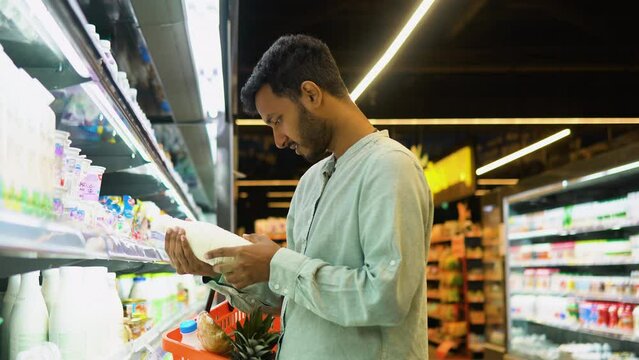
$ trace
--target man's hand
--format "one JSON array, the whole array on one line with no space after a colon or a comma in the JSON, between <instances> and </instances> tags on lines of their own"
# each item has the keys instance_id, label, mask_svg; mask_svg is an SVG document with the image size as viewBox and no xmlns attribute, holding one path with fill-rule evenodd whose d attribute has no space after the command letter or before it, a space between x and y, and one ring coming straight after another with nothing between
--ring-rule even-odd
<instances>
[{"instance_id":1,"label":"man's hand","mask_svg":"<svg viewBox=\"0 0 639 360\"><path fill-rule=\"evenodd\" d=\"M171 261L172 266L175 268L178 274L190 274L208 276L213 277L217 275L211 265L198 259L194 254L186 238L184 229L178 228L167 229L165 236L165 249Z\"/></svg>"},{"instance_id":2,"label":"man's hand","mask_svg":"<svg viewBox=\"0 0 639 360\"><path fill-rule=\"evenodd\" d=\"M255 234L246 234L242 236L253 244L251 245L235 247L222 248L210 251L205 255L209 259L224 257L231 257L235 258L235 262L216 265L214 271L224 274L225 280L238 289L257 283L269 281L270 275L270 264L271 260L280 247L266 236Z\"/></svg>"}]
</instances>

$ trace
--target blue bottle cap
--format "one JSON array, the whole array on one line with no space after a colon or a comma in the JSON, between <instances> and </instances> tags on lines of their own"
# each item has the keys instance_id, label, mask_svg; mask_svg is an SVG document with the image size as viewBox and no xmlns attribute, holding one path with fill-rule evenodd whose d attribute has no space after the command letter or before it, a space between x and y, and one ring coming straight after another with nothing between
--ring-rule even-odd
<instances>
[{"instance_id":1,"label":"blue bottle cap","mask_svg":"<svg viewBox=\"0 0 639 360\"><path fill-rule=\"evenodd\" d=\"M191 333L197 330L197 324L195 320L186 320L188 321L183 321L180 325L180 331L182 334L186 334Z\"/></svg>"}]
</instances>

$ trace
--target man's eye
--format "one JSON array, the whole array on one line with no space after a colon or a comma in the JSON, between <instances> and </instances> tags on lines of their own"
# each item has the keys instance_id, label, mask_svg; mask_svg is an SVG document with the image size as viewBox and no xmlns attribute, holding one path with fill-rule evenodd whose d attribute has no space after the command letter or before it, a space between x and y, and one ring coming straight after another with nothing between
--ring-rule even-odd
<instances>
[{"instance_id":1,"label":"man's eye","mask_svg":"<svg viewBox=\"0 0 639 360\"><path fill-rule=\"evenodd\" d=\"M279 117L273 121L273 125L277 125L277 124L281 123L282 120L281 117Z\"/></svg>"}]
</instances>

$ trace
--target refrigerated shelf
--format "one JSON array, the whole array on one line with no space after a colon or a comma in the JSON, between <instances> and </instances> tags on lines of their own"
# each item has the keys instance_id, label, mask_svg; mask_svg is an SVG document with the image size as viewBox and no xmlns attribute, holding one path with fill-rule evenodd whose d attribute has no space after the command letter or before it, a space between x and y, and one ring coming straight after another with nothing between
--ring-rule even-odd
<instances>
[{"instance_id":1,"label":"refrigerated shelf","mask_svg":"<svg viewBox=\"0 0 639 360\"><path fill-rule=\"evenodd\" d=\"M620 296L616 295L594 294L579 294L567 292L538 291L537 291L512 291L511 294L516 295L527 295L548 296L569 297L578 300L602 301L605 302L616 302L634 304L639 304L639 296Z\"/></svg>"},{"instance_id":2,"label":"refrigerated shelf","mask_svg":"<svg viewBox=\"0 0 639 360\"><path fill-rule=\"evenodd\" d=\"M639 266L639 259L627 257L628 258L610 259L605 259L601 261L595 261L587 259L585 260L578 260L576 259L568 261L564 260L542 260L520 261L511 261L509 265L512 267L520 268L535 267L550 267L555 266L559 267L584 266L610 266L635 265Z\"/></svg>"},{"instance_id":3,"label":"refrigerated shelf","mask_svg":"<svg viewBox=\"0 0 639 360\"><path fill-rule=\"evenodd\" d=\"M189 306L183 310L174 314L159 324L154 326L148 331L138 338L125 345L123 349L107 357L107 359L118 360L127 359L131 359L133 355L143 351L149 351L149 353L160 344L163 334L172 328L176 327L180 322L188 319L195 318L198 312L204 310L205 304L204 302L198 302L193 305Z\"/></svg>"},{"instance_id":4,"label":"refrigerated shelf","mask_svg":"<svg viewBox=\"0 0 639 360\"><path fill-rule=\"evenodd\" d=\"M76 0L56 1L10 2L15 11L9 21L0 21L0 42L7 53L17 65L39 80L51 91L77 85L75 93L83 94L98 108L115 131L116 144L100 141L90 143L77 136L72 138L74 145L80 145L85 153L98 165L107 165L107 172L139 166L149 162L155 168L157 178L167 187L177 203L181 204L184 215L194 218L201 218L201 212L185 185L179 178L157 141L150 126L142 119L144 115L131 99L107 64L98 41L86 31L88 24ZM16 16L28 17L30 21L20 22ZM122 142L129 147L128 151L120 146ZM66 126L59 126L65 130L73 130ZM28 39L21 33L26 30Z\"/></svg>"},{"instance_id":5,"label":"refrigerated shelf","mask_svg":"<svg viewBox=\"0 0 639 360\"><path fill-rule=\"evenodd\" d=\"M587 334L605 338L635 343L639 346L639 337L634 337L631 332L613 331L610 329L602 330L579 326L572 326L561 324L545 322L534 319L512 317L512 321L526 322L548 327L579 333Z\"/></svg>"}]
</instances>

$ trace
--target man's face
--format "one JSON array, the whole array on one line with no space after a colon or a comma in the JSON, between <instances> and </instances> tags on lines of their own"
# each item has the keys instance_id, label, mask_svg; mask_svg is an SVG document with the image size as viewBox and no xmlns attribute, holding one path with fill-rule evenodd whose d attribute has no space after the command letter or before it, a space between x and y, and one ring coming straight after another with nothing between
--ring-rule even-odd
<instances>
[{"instance_id":1,"label":"man's face","mask_svg":"<svg viewBox=\"0 0 639 360\"><path fill-rule=\"evenodd\" d=\"M288 147L311 162L316 162L324 157L330 142L331 134L326 120L311 114L301 103L293 101L287 97L274 94L270 86L265 84L256 94L256 107L261 117L272 129L276 146L281 149Z\"/></svg>"}]
</instances>

